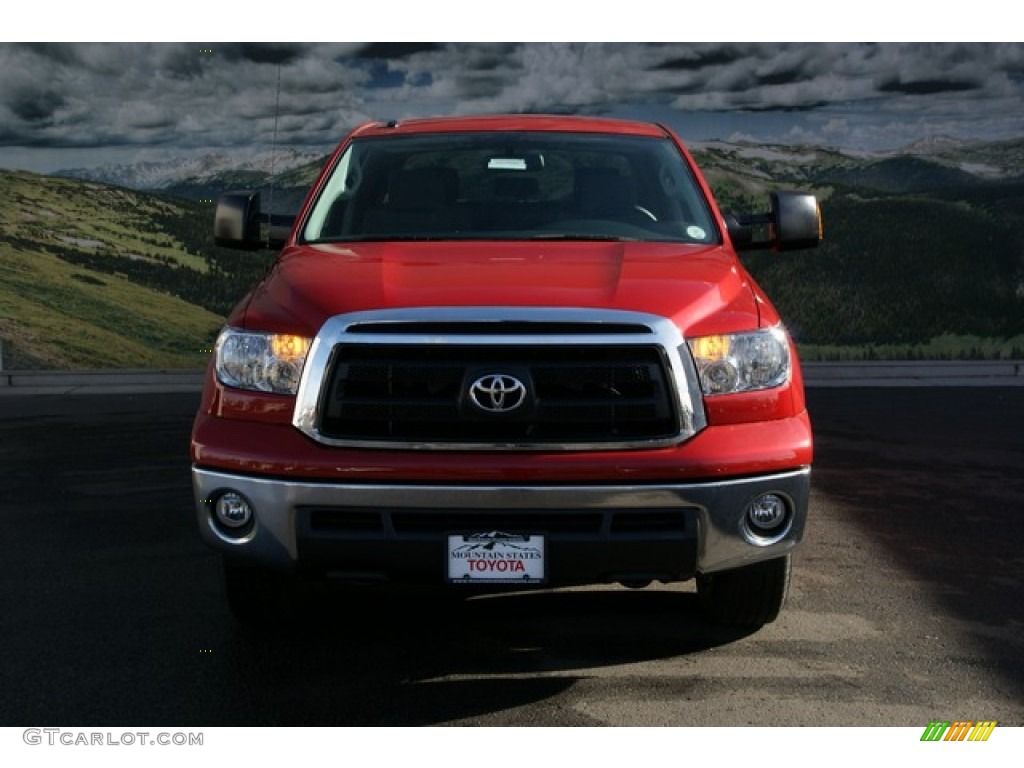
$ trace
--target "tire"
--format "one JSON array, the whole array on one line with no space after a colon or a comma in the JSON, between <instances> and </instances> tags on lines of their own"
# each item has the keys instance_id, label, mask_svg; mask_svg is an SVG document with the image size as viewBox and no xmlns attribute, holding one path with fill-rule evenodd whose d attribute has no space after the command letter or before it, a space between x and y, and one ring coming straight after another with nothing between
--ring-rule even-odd
<instances>
[{"instance_id":1,"label":"tire","mask_svg":"<svg viewBox=\"0 0 1024 768\"><path fill-rule=\"evenodd\" d=\"M239 565L223 557L222 562L223 582L228 605L233 617L243 625L257 627L284 626L295 618L297 590L294 578L289 574L270 570Z\"/></svg>"},{"instance_id":2,"label":"tire","mask_svg":"<svg viewBox=\"0 0 1024 768\"><path fill-rule=\"evenodd\" d=\"M710 574L700 574L697 578L697 590L702 608L709 619L717 624L731 627L758 628L775 620L784 604L788 593L791 569L791 557L787 555L780 558L734 569Z\"/></svg>"}]
</instances>

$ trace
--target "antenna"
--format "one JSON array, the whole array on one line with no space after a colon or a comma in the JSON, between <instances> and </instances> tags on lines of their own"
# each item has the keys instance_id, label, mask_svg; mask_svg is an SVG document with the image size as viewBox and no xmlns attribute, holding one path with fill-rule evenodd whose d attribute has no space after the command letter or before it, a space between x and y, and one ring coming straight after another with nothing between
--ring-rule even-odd
<instances>
[{"instance_id":1,"label":"antenna","mask_svg":"<svg viewBox=\"0 0 1024 768\"><path fill-rule=\"evenodd\" d=\"M267 214L268 219L267 242L268 248L270 246L273 230L273 203L274 181L278 125L279 109L281 86L281 62L278 62L277 69L277 81L275 101L275 108L272 141L270 172L268 195Z\"/></svg>"}]
</instances>

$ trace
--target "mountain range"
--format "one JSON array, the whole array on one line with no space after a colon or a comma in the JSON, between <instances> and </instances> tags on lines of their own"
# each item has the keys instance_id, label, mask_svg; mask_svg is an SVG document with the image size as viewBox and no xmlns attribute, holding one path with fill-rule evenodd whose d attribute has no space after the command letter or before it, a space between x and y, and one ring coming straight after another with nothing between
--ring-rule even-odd
<instances>
[{"instance_id":1,"label":"mountain range","mask_svg":"<svg viewBox=\"0 0 1024 768\"><path fill-rule=\"evenodd\" d=\"M763 211L772 189L803 189L819 195L825 224L825 242L814 251L782 254L756 252L742 255L745 265L773 299L808 359L839 357L1024 357L1024 141L964 142L937 138L897 153L856 155L823 148L704 142L691 147L724 210ZM192 367L203 364L221 319L273 261L273 253L241 253L212 246L213 201L221 192L242 187L273 189L274 212L295 212L325 162L323 155L281 149L273 159L264 154L237 163L224 156L204 155L182 161L71 171L53 175L0 171L0 333L5 367Z\"/></svg>"},{"instance_id":2,"label":"mountain range","mask_svg":"<svg viewBox=\"0 0 1024 768\"><path fill-rule=\"evenodd\" d=\"M858 186L896 194L995 182L1008 182L1024 178L1024 139L990 142L934 137L899 150L866 154L815 147L752 144L717 141L692 142L689 146L708 177L738 184L756 194L774 186L781 180L816 185ZM175 159L62 170L51 175L94 181L142 191L155 191L188 199L205 200L231 188L272 189L278 197L278 212L294 213L300 202L328 158L328 153L280 148L242 157L217 152Z\"/></svg>"},{"instance_id":3,"label":"mountain range","mask_svg":"<svg viewBox=\"0 0 1024 768\"><path fill-rule=\"evenodd\" d=\"M248 157L235 154L208 152L196 155L156 161L143 161L126 164L109 164L86 168L76 168L57 171L50 175L88 180L139 190L164 191L182 185L223 185L238 180L262 180L306 166L323 162L328 153L279 148L272 151L263 151Z\"/></svg>"}]
</instances>

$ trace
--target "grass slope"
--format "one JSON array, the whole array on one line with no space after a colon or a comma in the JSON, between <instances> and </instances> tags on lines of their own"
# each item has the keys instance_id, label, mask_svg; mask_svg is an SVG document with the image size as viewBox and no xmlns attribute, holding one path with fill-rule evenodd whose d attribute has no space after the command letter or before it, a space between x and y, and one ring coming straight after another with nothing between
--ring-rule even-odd
<instances>
[{"instance_id":1,"label":"grass slope","mask_svg":"<svg viewBox=\"0 0 1024 768\"><path fill-rule=\"evenodd\" d=\"M186 249L179 240L154 222L191 213L172 202L113 187L18 172L0 172L0 328L5 368L191 368L204 366L213 337L221 323L221 315L178 297L137 282L138 269L145 267L149 273L180 276L181 281L193 284L207 279L207 259Z\"/></svg>"},{"instance_id":2,"label":"grass slope","mask_svg":"<svg viewBox=\"0 0 1024 768\"><path fill-rule=\"evenodd\" d=\"M769 190L799 188L819 194L825 221L825 242L819 250L785 254L749 253L742 260L771 297L811 359L1021 357L1024 338L1024 182L1018 176L1022 144L984 145L965 163L883 162L860 160L825 151L710 147L697 154L723 209L765 210ZM222 318L273 261L272 253L239 253L211 245L213 205L195 200L163 197L90 182L0 171L0 336L6 368L151 367L195 367L205 364L208 349ZM291 192L297 196L317 168L315 164L296 172ZM988 170L978 177L961 172L970 163Z\"/></svg>"},{"instance_id":3,"label":"grass slope","mask_svg":"<svg viewBox=\"0 0 1024 768\"><path fill-rule=\"evenodd\" d=\"M918 196L877 196L870 198L849 192L834 195L822 205L826 239L818 250L783 254L753 253L742 257L749 270L769 294L800 342L834 347L887 346L905 351L908 356L966 357L1011 355L1015 344L983 344L982 339L1004 342L1024 334L1024 264L1021 232L1008 210ZM964 344L959 352L954 349L957 338Z\"/></svg>"}]
</instances>

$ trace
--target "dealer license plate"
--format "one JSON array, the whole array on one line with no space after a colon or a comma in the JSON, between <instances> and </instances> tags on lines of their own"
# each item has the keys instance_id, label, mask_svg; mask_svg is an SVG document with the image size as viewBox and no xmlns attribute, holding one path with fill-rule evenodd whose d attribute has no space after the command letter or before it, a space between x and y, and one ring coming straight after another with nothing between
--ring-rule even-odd
<instances>
[{"instance_id":1,"label":"dealer license plate","mask_svg":"<svg viewBox=\"0 0 1024 768\"><path fill-rule=\"evenodd\" d=\"M466 534L452 534L448 536L447 561L447 579L452 583L480 584L485 583L512 583L525 584L544 583L546 576L545 543L544 534L515 534L494 531L486 533Z\"/></svg>"}]
</instances>

